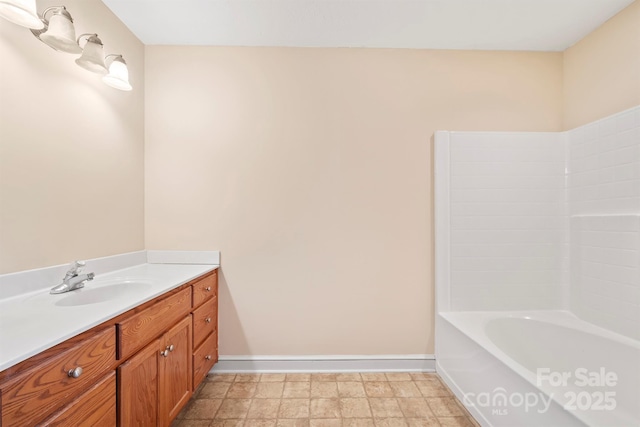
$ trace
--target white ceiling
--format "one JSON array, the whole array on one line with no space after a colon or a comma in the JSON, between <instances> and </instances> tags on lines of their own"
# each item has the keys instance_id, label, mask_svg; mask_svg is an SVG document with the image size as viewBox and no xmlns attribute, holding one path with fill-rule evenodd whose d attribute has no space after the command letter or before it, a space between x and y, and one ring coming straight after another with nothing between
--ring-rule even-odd
<instances>
[{"instance_id":1,"label":"white ceiling","mask_svg":"<svg viewBox=\"0 0 640 427\"><path fill-rule=\"evenodd\" d=\"M274 46L412 48L562 51L582 38L632 2L634 0L102 0L145 44L158 45Z\"/></svg>"}]
</instances>

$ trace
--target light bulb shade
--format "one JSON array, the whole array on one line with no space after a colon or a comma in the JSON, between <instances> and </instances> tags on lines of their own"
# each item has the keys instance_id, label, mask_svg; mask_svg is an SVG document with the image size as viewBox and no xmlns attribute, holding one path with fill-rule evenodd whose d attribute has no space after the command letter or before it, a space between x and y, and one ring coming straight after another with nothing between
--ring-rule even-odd
<instances>
[{"instance_id":1,"label":"light bulb shade","mask_svg":"<svg viewBox=\"0 0 640 427\"><path fill-rule=\"evenodd\" d=\"M109 67L109 71L108 75L104 76L103 79L104 83L114 88L125 91L129 91L133 89L129 82L129 78L127 65L122 56L117 56L111 63Z\"/></svg>"},{"instance_id":2,"label":"light bulb shade","mask_svg":"<svg viewBox=\"0 0 640 427\"><path fill-rule=\"evenodd\" d=\"M72 18L64 6L51 8L54 12L49 20L46 30L40 34L33 33L43 42L56 50L64 52L78 54L84 51L80 47L76 40L75 31Z\"/></svg>"},{"instance_id":3,"label":"light bulb shade","mask_svg":"<svg viewBox=\"0 0 640 427\"><path fill-rule=\"evenodd\" d=\"M107 70L104 60L103 45L99 38L95 35L91 35L87 40L84 47L81 57L74 61L81 67L92 72L102 74L106 74Z\"/></svg>"},{"instance_id":4,"label":"light bulb shade","mask_svg":"<svg viewBox=\"0 0 640 427\"><path fill-rule=\"evenodd\" d=\"M44 24L37 13L36 4L36 0L0 0L0 16L16 24L33 29L40 29L44 28Z\"/></svg>"}]
</instances>

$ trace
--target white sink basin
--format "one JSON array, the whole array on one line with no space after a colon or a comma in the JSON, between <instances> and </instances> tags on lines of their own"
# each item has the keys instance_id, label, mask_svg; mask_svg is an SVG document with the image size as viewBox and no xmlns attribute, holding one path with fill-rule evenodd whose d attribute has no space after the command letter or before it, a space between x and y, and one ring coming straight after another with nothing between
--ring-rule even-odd
<instances>
[{"instance_id":1,"label":"white sink basin","mask_svg":"<svg viewBox=\"0 0 640 427\"><path fill-rule=\"evenodd\" d=\"M74 306L96 304L123 297L123 295L141 291L150 288L152 284L152 282L128 280L126 281L114 281L114 283L99 283L92 287L92 282L87 282L84 288L69 292L65 294L54 304L58 306Z\"/></svg>"}]
</instances>

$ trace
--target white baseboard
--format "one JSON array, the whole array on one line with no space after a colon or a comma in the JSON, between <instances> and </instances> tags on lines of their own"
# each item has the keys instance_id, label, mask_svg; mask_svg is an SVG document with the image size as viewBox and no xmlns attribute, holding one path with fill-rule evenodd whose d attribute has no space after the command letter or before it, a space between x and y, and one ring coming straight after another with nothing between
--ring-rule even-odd
<instances>
[{"instance_id":1,"label":"white baseboard","mask_svg":"<svg viewBox=\"0 0 640 427\"><path fill-rule=\"evenodd\" d=\"M220 356L218 362L210 372L215 373L233 373L304 372L428 372L435 372L435 356L430 354L419 354L417 355L360 355L276 356Z\"/></svg>"}]
</instances>

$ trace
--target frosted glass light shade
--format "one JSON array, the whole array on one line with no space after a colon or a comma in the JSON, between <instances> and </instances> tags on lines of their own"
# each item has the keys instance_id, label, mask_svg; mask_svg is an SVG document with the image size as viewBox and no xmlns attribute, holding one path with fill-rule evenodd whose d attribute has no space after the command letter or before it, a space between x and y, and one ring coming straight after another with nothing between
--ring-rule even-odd
<instances>
[{"instance_id":1,"label":"frosted glass light shade","mask_svg":"<svg viewBox=\"0 0 640 427\"><path fill-rule=\"evenodd\" d=\"M0 0L0 16L16 24L33 29L40 29L44 28L44 24L37 13L36 4L36 0Z\"/></svg>"},{"instance_id":2,"label":"frosted glass light shade","mask_svg":"<svg viewBox=\"0 0 640 427\"><path fill-rule=\"evenodd\" d=\"M117 56L111 63L109 67L109 74L103 77L103 82L108 85L114 88L125 91L131 91L132 87L129 82L129 78L127 65L122 56Z\"/></svg>"},{"instance_id":3,"label":"frosted glass light shade","mask_svg":"<svg viewBox=\"0 0 640 427\"><path fill-rule=\"evenodd\" d=\"M56 50L64 52L78 54L83 51L76 40L75 31L72 18L64 6L52 8L53 14L49 20L47 29L37 37L46 44Z\"/></svg>"},{"instance_id":4,"label":"frosted glass light shade","mask_svg":"<svg viewBox=\"0 0 640 427\"><path fill-rule=\"evenodd\" d=\"M81 67L92 72L102 74L106 74L107 70L104 60L103 45L100 39L95 35L91 35L86 42L81 57L74 61Z\"/></svg>"}]
</instances>

